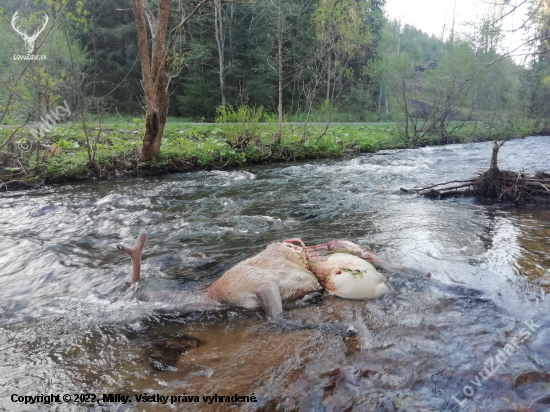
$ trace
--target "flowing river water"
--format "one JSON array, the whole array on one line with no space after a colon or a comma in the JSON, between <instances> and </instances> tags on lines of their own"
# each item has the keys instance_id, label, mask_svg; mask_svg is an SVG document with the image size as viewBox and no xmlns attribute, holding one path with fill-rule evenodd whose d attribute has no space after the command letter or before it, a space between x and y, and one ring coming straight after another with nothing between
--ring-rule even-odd
<instances>
[{"instance_id":1,"label":"flowing river water","mask_svg":"<svg viewBox=\"0 0 550 412\"><path fill-rule=\"evenodd\" d=\"M39 411L47 407L11 402L12 394L22 395L90 393L131 395L132 403L55 403L52 410L139 411L143 410L378 411L550 411L550 310L546 294L550 286L550 208L484 204L466 199L435 201L400 192L404 188L468 177L489 165L492 143L482 143L379 152L348 159L243 168L238 170L190 173L160 177L67 185L40 191L7 193L0 198L0 410ZM348 340L322 330L282 330L268 323L261 311L181 314L176 307L135 300L125 285L132 271L128 256L113 248L118 243L133 244L140 230L148 233L140 288L185 290L213 281L234 264L262 250L268 243L298 236L309 246L341 237L362 244L387 260L431 272L432 278L411 278L387 273L391 292L376 300L354 301L328 296L319 304L285 311L285 318L311 322L341 321L355 324L360 336ZM507 142L501 149L499 163L502 169L550 170L550 137L534 137ZM199 403L136 403L134 394L201 396ZM256 403L203 402L202 395L255 395Z\"/></svg>"}]
</instances>

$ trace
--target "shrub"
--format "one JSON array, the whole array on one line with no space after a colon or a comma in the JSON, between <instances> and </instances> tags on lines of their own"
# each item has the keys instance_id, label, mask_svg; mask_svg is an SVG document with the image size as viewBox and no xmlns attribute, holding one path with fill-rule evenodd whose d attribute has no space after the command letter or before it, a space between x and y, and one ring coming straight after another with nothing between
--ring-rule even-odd
<instances>
[{"instance_id":1,"label":"shrub","mask_svg":"<svg viewBox=\"0 0 550 412\"><path fill-rule=\"evenodd\" d=\"M221 123L220 127L225 135L228 144L233 148L237 148L243 150L251 140L258 137L259 129L259 124L264 115L263 111L263 107L255 108L244 105L239 106L235 109L230 105L218 107L217 112L216 123Z\"/></svg>"}]
</instances>

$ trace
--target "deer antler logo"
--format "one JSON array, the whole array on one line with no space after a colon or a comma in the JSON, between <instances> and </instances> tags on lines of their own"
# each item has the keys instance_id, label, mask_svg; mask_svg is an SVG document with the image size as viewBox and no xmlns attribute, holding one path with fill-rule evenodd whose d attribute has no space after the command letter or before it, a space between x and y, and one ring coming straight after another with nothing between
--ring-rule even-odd
<instances>
[{"instance_id":1,"label":"deer antler logo","mask_svg":"<svg viewBox=\"0 0 550 412\"><path fill-rule=\"evenodd\" d=\"M11 22L12 26L17 33L22 36L23 40L27 43L27 50L29 55L34 51L35 42L40 33L44 30L49 20L48 14L45 14L45 21L43 27L39 30L35 31L32 36L27 36L26 30L23 32L19 30L16 26L16 21L18 18L18 12L16 12L13 17Z\"/></svg>"}]
</instances>

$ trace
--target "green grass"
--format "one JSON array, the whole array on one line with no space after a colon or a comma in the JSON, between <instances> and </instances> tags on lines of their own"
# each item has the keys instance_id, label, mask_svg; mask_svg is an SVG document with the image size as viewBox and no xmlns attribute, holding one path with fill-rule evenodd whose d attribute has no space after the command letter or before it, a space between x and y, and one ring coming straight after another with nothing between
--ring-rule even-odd
<instances>
[{"instance_id":1,"label":"green grass","mask_svg":"<svg viewBox=\"0 0 550 412\"><path fill-rule=\"evenodd\" d=\"M43 149L36 161L36 153L18 151L17 143L26 137L27 131L21 131L13 139L11 163L3 164L0 154L0 180L4 181L24 179L49 183L79 180L93 177L106 178L112 176L161 174L180 171L233 167L254 164L325 158L335 158L350 154L396 148L412 148L412 142L400 135L400 124L333 125L323 134L324 126L316 125L310 126L304 139L302 124L285 124L284 135L280 145L276 146L272 144L277 128L277 124L255 124L253 128L245 130L252 135L247 145L241 144L240 128L227 124L212 124L196 125L181 123L167 123L163 137L160 155L151 163L142 163L138 160L143 130L142 124L136 120L126 125L106 126L95 145L97 130L89 129L90 138L95 147L95 160L90 167L84 134L80 125L60 127L45 137L43 143L57 146L62 149L62 155L49 157ZM459 143L506 137L521 137L532 133L533 124L526 122L518 127L499 130L477 123L467 123L455 131L452 141ZM428 135L418 141L416 145L433 145L439 143L439 137ZM0 129L0 147L12 131L8 129Z\"/></svg>"}]
</instances>

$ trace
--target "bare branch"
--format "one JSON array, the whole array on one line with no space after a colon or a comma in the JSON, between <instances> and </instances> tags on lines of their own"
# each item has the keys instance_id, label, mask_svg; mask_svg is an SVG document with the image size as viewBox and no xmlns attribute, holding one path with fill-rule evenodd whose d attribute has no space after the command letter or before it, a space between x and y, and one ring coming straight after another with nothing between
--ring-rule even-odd
<instances>
[{"instance_id":1,"label":"bare branch","mask_svg":"<svg viewBox=\"0 0 550 412\"><path fill-rule=\"evenodd\" d=\"M0 145L0 150L4 147L9 144L11 140L17 132L23 129L28 123L30 119L31 115L31 113L29 113L25 122L22 126L18 126L11 134L8 138L6 142L4 144Z\"/></svg>"}]
</instances>

